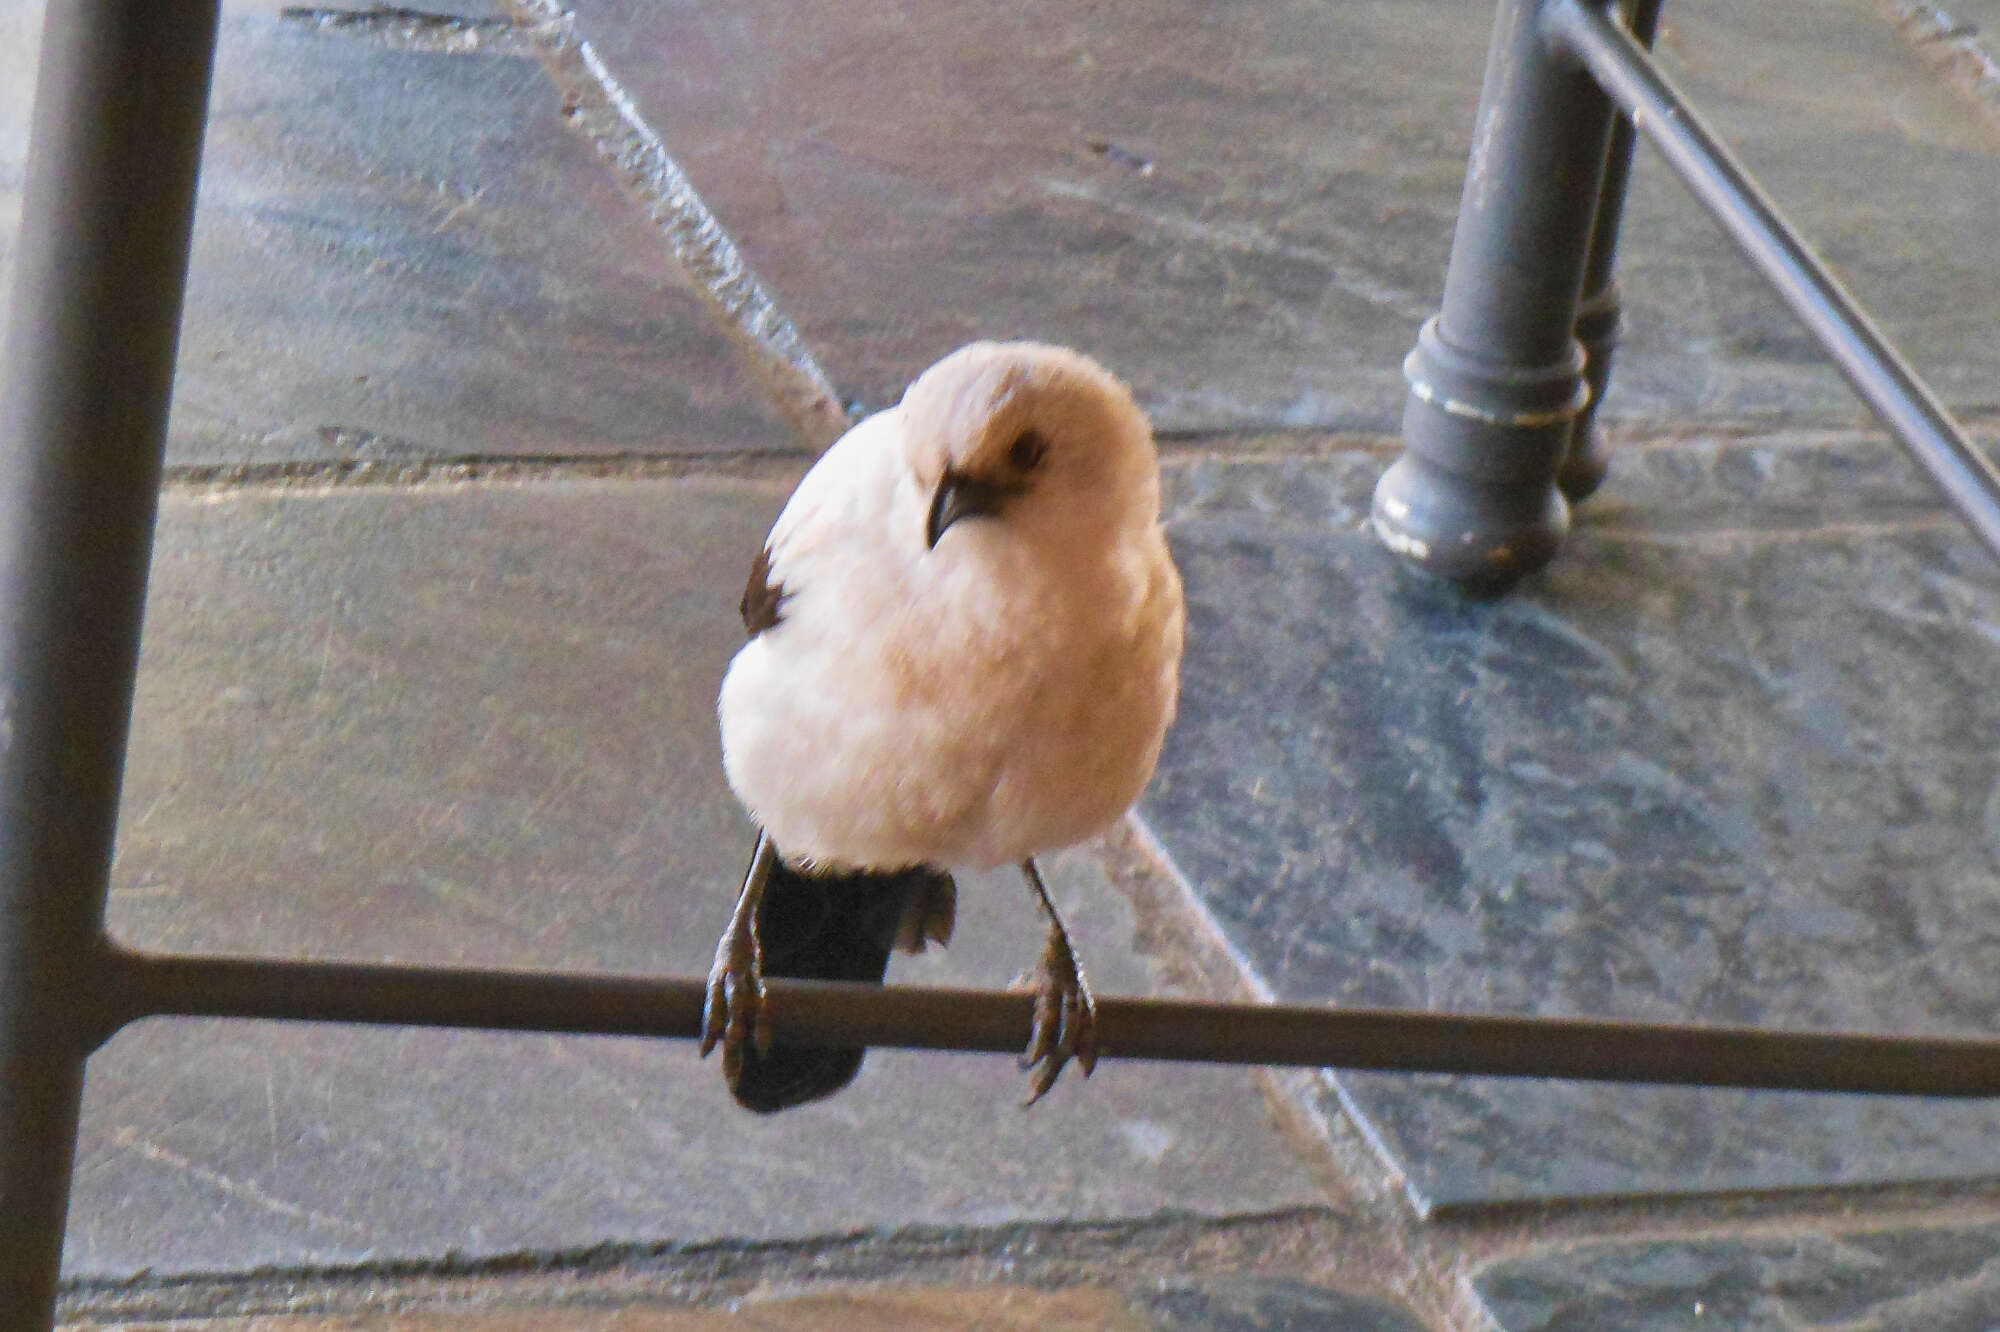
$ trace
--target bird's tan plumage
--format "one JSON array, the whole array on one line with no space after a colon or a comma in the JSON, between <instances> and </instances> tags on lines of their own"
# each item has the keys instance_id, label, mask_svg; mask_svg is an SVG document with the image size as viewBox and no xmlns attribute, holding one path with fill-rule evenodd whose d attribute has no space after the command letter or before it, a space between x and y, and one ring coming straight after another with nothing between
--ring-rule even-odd
<instances>
[{"instance_id":1,"label":"bird's tan plumage","mask_svg":"<svg viewBox=\"0 0 2000 1332\"><path fill-rule=\"evenodd\" d=\"M725 762L733 788L790 859L838 867L1000 866L1084 840L1122 816L1148 781L1174 708L1183 621L1181 588L1160 529L1157 463L1148 425L1122 385L1078 354L1026 344L975 344L938 363L912 386L900 405L855 427L807 475L770 534L767 582L783 591L783 615L738 654L719 701ZM1043 456L996 520L959 524L933 549L925 549L925 512L946 468L1005 479L1010 444L1030 429L1044 439Z\"/></svg>"},{"instance_id":2,"label":"bird's tan plumage","mask_svg":"<svg viewBox=\"0 0 2000 1332\"><path fill-rule=\"evenodd\" d=\"M861 1053L772 1049L749 1041L747 1012L761 1005L761 921L829 921L842 932L788 940L801 969L771 974L866 980L881 975L888 948L854 926L861 905L802 909L809 899L862 903L898 893L938 941L948 932L949 870L1020 864L1051 922L1030 1053L1038 1097L1072 1055L1087 1072L1095 1054L1091 997L1032 858L1098 834L1128 810L1150 778L1174 712L1184 624L1182 589L1161 529L1158 463L1149 425L1125 388L1103 368L1072 351L1031 343L976 343L920 375L898 405L857 425L810 470L786 505L754 565L741 608L751 638L731 664L718 701L727 778L782 859L762 846L713 970L706 1044L720 1040L739 1102L766 1111L830 1093L852 1077ZM768 883L786 904L775 916L763 895Z\"/></svg>"}]
</instances>

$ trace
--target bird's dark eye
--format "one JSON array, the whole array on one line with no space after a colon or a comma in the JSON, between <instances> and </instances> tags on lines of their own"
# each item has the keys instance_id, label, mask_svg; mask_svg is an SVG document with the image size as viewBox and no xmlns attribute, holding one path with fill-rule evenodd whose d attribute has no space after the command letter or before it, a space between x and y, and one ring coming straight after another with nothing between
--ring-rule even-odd
<instances>
[{"instance_id":1,"label":"bird's dark eye","mask_svg":"<svg viewBox=\"0 0 2000 1332\"><path fill-rule=\"evenodd\" d=\"M1039 431L1029 428L1016 437L1009 447L1008 460L1013 469L1024 472L1033 470L1043 460L1047 447L1046 441Z\"/></svg>"}]
</instances>

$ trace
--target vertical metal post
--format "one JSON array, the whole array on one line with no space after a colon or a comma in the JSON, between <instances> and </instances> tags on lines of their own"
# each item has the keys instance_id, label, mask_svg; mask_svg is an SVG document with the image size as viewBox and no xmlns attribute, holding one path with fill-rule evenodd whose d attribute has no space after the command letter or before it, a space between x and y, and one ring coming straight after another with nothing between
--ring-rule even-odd
<instances>
[{"instance_id":1,"label":"vertical metal post","mask_svg":"<svg viewBox=\"0 0 2000 1332\"><path fill-rule=\"evenodd\" d=\"M1609 447L1595 416L1608 386L1611 364L1621 325L1621 294L1614 277L1615 257L1636 134L1631 119L1619 113L1614 119L1587 262L1582 294L1574 333L1586 352L1585 376L1590 398L1573 423L1568 451L1557 477L1558 486L1572 506L1595 492L1608 473ZM1628 25L1636 40L1650 48L1655 35L1661 0L1635 0Z\"/></svg>"},{"instance_id":2,"label":"vertical metal post","mask_svg":"<svg viewBox=\"0 0 2000 1332\"><path fill-rule=\"evenodd\" d=\"M1502 590L1551 559L1567 530L1568 509L1554 481L1568 450L1572 422L1587 402L1584 353L1573 332L1612 119L1610 103L1588 74L1546 40L1540 19L1547 0L1500 0L1440 315L1426 323L1404 367L1410 385L1404 416L1405 454L1378 481L1371 520L1383 543L1421 568L1485 594Z\"/></svg>"},{"instance_id":3,"label":"vertical metal post","mask_svg":"<svg viewBox=\"0 0 2000 1332\"><path fill-rule=\"evenodd\" d=\"M15 281L0 368L0 1329L51 1327L85 1058L104 1027L93 975L104 957L103 914L192 217L194 190L218 0L53 0L45 16Z\"/></svg>"}]
</instances>

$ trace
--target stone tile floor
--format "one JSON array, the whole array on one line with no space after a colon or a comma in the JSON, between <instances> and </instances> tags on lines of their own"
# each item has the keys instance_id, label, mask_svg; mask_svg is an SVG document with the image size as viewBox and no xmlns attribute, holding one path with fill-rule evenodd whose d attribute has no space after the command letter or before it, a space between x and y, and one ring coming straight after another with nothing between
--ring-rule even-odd
<instances>
[{"instance_id":1,"label":"stone tile floor","mask_svg":"<svg viewBox=\"0 0 2000 1332\"><path fill-rule=\"evenodd\" d=\"M744 557L840 414L884 405L916 369L971 336L1043 336L1087 348L1132 380L1166 440L1170 527L1194 611L1183 718L1135 827L1062 859L1053 877L1102 990L1938 1032L2000 1029L1999 719L1984 687L2000 628L2000 577L1680 190L1642 153L1623 250L1629 329L1607 410L1622 452L1561 562L1502 602L1474 605L1407 575L1362 533L1368 487L1393 452L1401 356L1438 294L1490 12L1474 0L878 6L442 0L394 11L227 0L111 912L119 935L153 947L629 971L696 971L719 928L750 832L718 776L711 714ZM631 1042L162 1022L123 1033L91 1066L66 1268L75 1325L227 1329L1156 1328L1989 1327L2000 1323L2000 1110L1965 1104L1108 1065L1025 1115L1006 1061L878 1052L849 1094L771 1123L738 1117L691 1051ZM1994 0L1945 11L1906 0L1672 0L1662 57L1982 440L2000 443L2000 98L1982 77ZM955 947L899 967L907 980L999 985L1030 959L1033 916L1017 888L971 886ZM0 277L18 208L39 0L0 0Z\"/></svg>"}]
</instances>

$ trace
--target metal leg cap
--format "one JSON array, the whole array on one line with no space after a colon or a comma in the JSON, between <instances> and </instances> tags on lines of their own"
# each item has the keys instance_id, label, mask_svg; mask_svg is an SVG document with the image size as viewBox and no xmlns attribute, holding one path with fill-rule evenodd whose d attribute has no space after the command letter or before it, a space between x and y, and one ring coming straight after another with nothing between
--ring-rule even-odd
<instances>
[{"instance_id":1,"label":"metal leg cap","mask_svg":"<svg viewBox=\"0 0 2000 1332\"><path fill-rule=\"evenodd\" d=\"M1569 509L1563 495L1552 483L1489 485L1436 468L1409 454L1386 470L1374 492L1370 525L1384 545L1424 573L1455 583L1472 596L1494 596L1506 592L1523 577L1545 566L1559 549L1569 526Z\"/></svg>"},{"instance_id":2,"label":"metal leg cap","mask_svg":"<svg viewBox=\"0 0 2000 1332\"><path fill-rule=\"evenodd\" d=\"M1587 499L1597 491L1608 474L1611 449L1604 430L1593 421L1580 422L1578 431L1556 477L1556 482L1565 499L1572 505Z\"/></svg>"}]
</instances>

